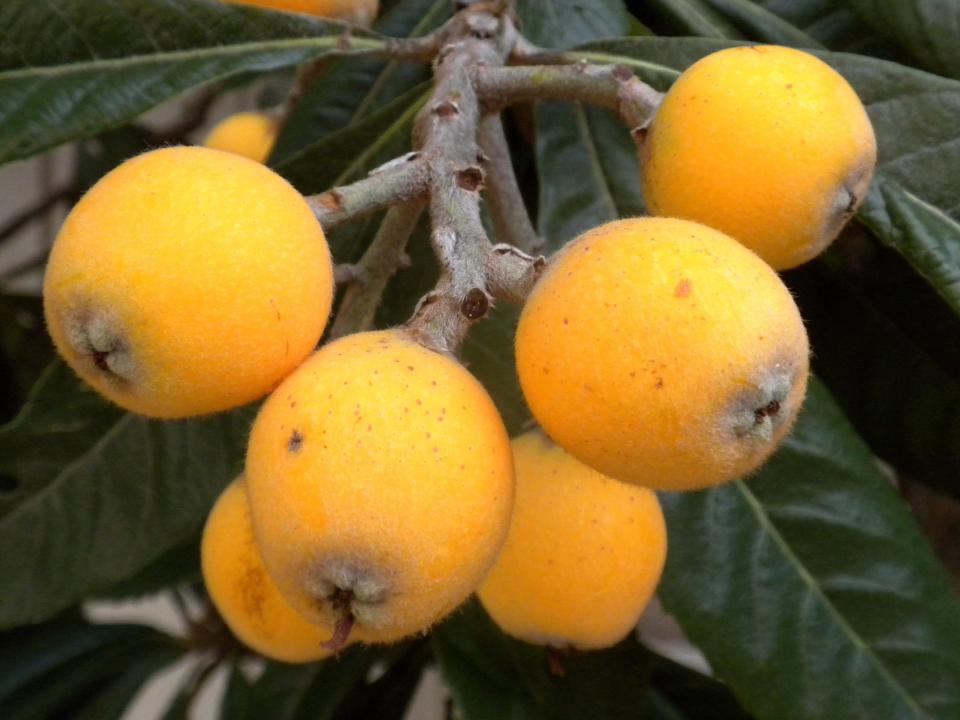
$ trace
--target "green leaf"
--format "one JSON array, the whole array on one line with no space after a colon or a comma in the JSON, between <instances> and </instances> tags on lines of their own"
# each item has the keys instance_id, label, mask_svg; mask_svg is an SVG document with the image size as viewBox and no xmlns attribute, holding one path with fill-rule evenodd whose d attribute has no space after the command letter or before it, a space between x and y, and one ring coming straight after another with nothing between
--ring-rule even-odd
<instances>
[{"instance_id":1,"label":"green leaf","mask_svg":"<svg viewBox=\"0 0 960 720\"><path fill-rule=\"evenodd\" d=\"M256 720L257 716L252 714L251 701L253 690L253 684L246 677L239 664L235 662L231 665L226 689L220 711L220 720Z\"/></svg>"},{"instance_id":2,"label":"green leaf","mask_svg":"<svg viewBox=\"0 0 960 720\"><path fill-rule=\"evenodd\" d=\"M790 287L797 293L815 351L813 355L815 371L831 389L852 421L877 454L911 476L960 499L960 377L948 372L943 363L945 354L926 349L890 321L855 287L852 279L828 268L823 262L796 271L789 276ZM901 302L908 302L905 288L899 284Z\"/></svg>"},{"instance_id":3,"label":"green leaf","mask_svg":"<svg viewBox=\"0 0 960 720\"><path fill-rule=\"evenodd\" d=\"M48 618L86 596L132 576L169 550L196 534L219 491L239 471L252 409L184 422L154 422L110 407L82 384L66 367L56 362L38 384L20 416L0 430L0 472L16 482L0 498L0 577L17 592L6 592L0 600L0 628L33 622Z\"/></svg>"},{"instance_id":4,"label":"green leaf","mask_svg":"<svg viewBox=\"0 0 960 720\"><path fill-rule=\"evenodd\" d=\"M672 544L659 596L750 712L779 720L865 718L895 720L956 717L960 712L960 606L944 571L934 559L903 504L823 387L814 381L798 425L781 450L755 478L702 492L662 496Z\"/></svg>"},{"instance_id":5,"label":"green leaf","mask_svg":"<svg viewBox=\"0 0 960 720\"><path fill-rule=\"evenodd\" d=\"M276 165L275 169L305 194L317 193L360 179L378 165L402 154L409 149L414 118L429 96L429 85L424 83L413 88L397 99L358 122L326 136L309 145Z\"/></svg>"},{"instance_id":6,"label":"green leaf","mask_svg":"<svg viewBox=\"0 0 960 720\"><path fill-rule=\"evenodd\" d=\"M564 673L563 677L551 674L545 648L524 643L507 636L496 627L477 601L472 600L433 632L434 648L442 674L466 720L556 720L592 718L611 720L642 717L639 709L647 703L647 680L651 654L634 640L628 639L608 650L576 653L560 659Z\"/></svg>"},{"instance_id":7,"label":"green leaf","mask_svg":"<svg viewBox=\"0 0 960 720\"><path fill-rule=\"evenodd\" d=\"M349 648L337 657L309 665L293 666L280 663L269 663L263 675L253 684L248 696L249 717L276 720L343 720L348 716L348 706L366 693L370 685L367 681L371 666L377 662L385 663L384 672L388 673L393 661L398 654L402 656L406 646L383 648L356 646ZM381 718L377 713L367 716Z\"/></svg>"},{"instance_id":8,"label":"green leaf","mask_svg":"<svg viewBox=\"0 0 960 720\"><path fill-rule=\"evenodd\" d=\"M730 21L748 38L775 44L801 48L824 48L823 44L802 30L751 0L702 0L708 5Z\"/></svg>"},{"instance_id":9,"label":"green leaf","mask_svg":"<svg viewBox=\"0 0 960 720\"><path fill-rule=\"evenodd\" d=\"M536 163L539 180L538 231L547 242L547 250L556 249L585 229L619 216L643 211L634 145L626 128L605 110L555 102L542 102L535 105ZM528 18L524 29L532 40L540 45L563 46L613 35L625 35L629 30L629 20L624 16L622 2L601 3L551 2L546 12L540 3L530 2L520 5L521 18ZM582 16L583 12L592 14L589 23Z\"/></svg>"},{"instance_id":10,"label":"green leaf","mask_svg":"<svg viewBox=\"0 0 960 720\"><path fill-rule=\"evenodd\" d=\"M5 689L0 695L0 716L8 720L46 719L64 717L98 720L119 717L139 689L153 673L177 659L184 651L169 638L150 628L137 625L95 625L73 618L0 635L0 668L13 676L13 683L5 682Z\"/></svg>"},{"instance_id":11,"label":"green leaf","mask_svg":"<svg viewBox=\"0 0 960 720\"><path fill-rule=\"evenodd\" d=\"M891 178L879 177L876 183L876 191L883 201L869 203L860 216L866 225L879 237L904 256L938 293L954 312L960 315L960 223L939 209L906 190L901 184Z\"/></svg>"},{"instance_id":12,"label":"green leaf","mask_svg":"<svg viewBox=\"0 0 960 720\"><path fill-rule=\"evenodd\" d=\"M895 59L895 48L867 30L850 8L847 0L749 0L754 4L781 18L824 46L832 50L857 53Z\"/></svg>"},{"instance_id":13,"label":"green leaf","mask_svg":"<svg viewBox=\"0 0 960 720\"><path fill-rule=\"evenodd\" d=\"M645 210L641 194L639 170L634 143L625 125L606 110L556 102L541 102L535 107L537 168L540 184L538 232L546 241L547 251L556 250L585 230L620 217L643 214Z\"/></svg>"},{"instance_id":14,"label":"green leaf","mask_svg":"<svg viewBox=\"0 0 960 720\"><path fill-rule=\"evenodd\" d=\"M62 0L40 3L29 0L7 0L0 10L0 163L32 155L69 140L88 137L123 124L167 99L193 87L244 72L261 72L297 64L331 53L361 53L382 48L383 42L362 34L352 36L352 51L338 50L341 27L299 15L271 12L231 4L185 0Z\"/></svg>"},{"instance_id":15,"label":"green leaf","mask_svg":"<svg viewBox=\"0 0 960 720\"><path fill-rule=\"evenodd\" d=\"M276 164L310 144L361 119L429 78L429 68L424 64L392 61L387 62L365 58L344 58L330 61L320 76L312 83L285 122L271 156L271 164ZM428 33L449 17L451 8L450 0L404 0L391 8L374 26L378 32L389 37L417 37Z\"/></svg>"},{"instance_id":16,"label":"green leaf","mask_svg":"<svg viewBox=\"0 0 960 720\"><path fill-rule=\"evenodd\" d=\"M593 40L628 35L630 28L630 19L622 0L592 0L588 3L581 0L520 0L518 7L520 28L524 35L538 45L551 48L566 48Z\"/></svg>"},{"instance_id":17,"label":"green leaf","mask_svg":"<svg viewBox=\"0 0 960 720\"><path fill-rule=\"evenodd\" d=\"M960 80L960 55L956 52L960 42L960 4L952 0L847 0L849 4L864 21L880 35L906 49L917 63L934 71Z\"/></svg>"},{"instance_id":18,"label":"green leaf","mask_svg":"<svg viewBox=\"0 0 960 720\"><path fill-rule=\"evenodd\" d=\"M705 37L738 39L742 36L733 25L717 12L704 0L648 0L639 9L642 19L655 29L658 35L692 35Z\"/></svg>"}]
</instances>

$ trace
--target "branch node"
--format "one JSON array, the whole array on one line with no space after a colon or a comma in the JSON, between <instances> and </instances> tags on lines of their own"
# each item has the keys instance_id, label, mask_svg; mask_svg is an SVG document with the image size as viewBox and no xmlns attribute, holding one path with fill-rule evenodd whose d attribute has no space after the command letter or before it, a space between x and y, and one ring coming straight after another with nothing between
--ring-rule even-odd
<instances>
[{"instance_id":1,"label":"branch node","mask_svg":"<svg viewBox=\"0 0 960 720\"><path fill-rule=\"evenodd\" d=\"M484 317L488 312L490 308L490 300L486 292L479 288L472 288L461 301L460 308L461 313L470 321L475 321Z\"/></svg>"},{"instance_id":2,"label":"branch node","mask_svg":"<svg viewBox=\"0 0 960 720\"><path fill-rule=\"evenodd\" d=\"M484 180L484 174L481 168L476 166L472 166L456 172L456 182L459 187L470 192L477 192L482 188Z\"/></svg>"}]
</instances>

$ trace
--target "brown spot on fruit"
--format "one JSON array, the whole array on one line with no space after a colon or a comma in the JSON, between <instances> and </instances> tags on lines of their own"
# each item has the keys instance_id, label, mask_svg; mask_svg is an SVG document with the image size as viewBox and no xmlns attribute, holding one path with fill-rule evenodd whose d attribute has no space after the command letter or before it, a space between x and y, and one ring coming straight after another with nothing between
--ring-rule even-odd
<instances>
[{"instance_id":1,"label":"brown spot on fruit","mask_svg":"<svg viewBox=\"0 0 960 720\"><path fill-rule=\"evenodd\" d=\"M287 446L288 451L292 453L298 453L302 447L304 439L302 434L298 430L294 430L291 435L288 441Z\"/></svg>"},{"instance_id":2,"label":"brown spot on fruit","mask_svg":"<svg viewBox=\"0 0 960 720\"><path fill-rule=\"evenodd\" d=\"M678 298L686 298L692 293L692 285L689 279L683 278L677 284L674 291L674 296Z\"/></svg>"}]
</instances>

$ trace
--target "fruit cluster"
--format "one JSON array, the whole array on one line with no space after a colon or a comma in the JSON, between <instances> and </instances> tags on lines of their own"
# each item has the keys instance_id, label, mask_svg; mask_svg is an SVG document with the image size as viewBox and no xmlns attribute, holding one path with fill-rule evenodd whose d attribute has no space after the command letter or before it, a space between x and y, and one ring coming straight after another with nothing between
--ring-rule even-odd
<instances>
[{"instance_id":1,"label":"fruit cluster","mask_svg":"<svg viewBox=\"0 0 960 720\"><path fill-rule=\"evenodd\" d=\"M63 357L84 380L120 406L152 417L173 418L223 411L268 395L251 430L243 475L226 489L209 516L202 547L204 577L212 598L237 636L264 655L295 663L318 659L354 641L385 643L425 631L475 592L503 630L531 642L588 649L612 645L630 631L655 590L667 552L664 520L654 490L692 490L726 482L753 473L787 434L803 400L808 374L808 341L798 308L774 268L790 267L823 250L862 198L876 162L872 129L857 97L841 77L807 53L765 46L719 51L691 67L666 95L641 146L644 193L656 217L618 220L588 231L554 256L524 305L516 336L516 365L524 395L540 427L511 442L489 394L456 359L423 346L406 328L354 333L317 350L333 300L333 269L323 231L302 196L276 174L251 159L209 148L166 148L131 159L105 177L75 206L56 240L45 281L45 308L51 335ZM263 141L264 124L249 124Z\"/></svg>"}]
</instances>

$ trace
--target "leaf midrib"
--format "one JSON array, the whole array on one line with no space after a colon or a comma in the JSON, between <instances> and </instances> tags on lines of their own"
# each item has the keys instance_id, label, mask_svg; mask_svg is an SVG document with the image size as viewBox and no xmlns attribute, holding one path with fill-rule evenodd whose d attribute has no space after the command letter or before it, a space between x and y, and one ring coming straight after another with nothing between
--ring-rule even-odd
<instances>
[{"instance_id":1,"label":"leaf midrib","mask_svg":"<svg viewBox=\"0 0 960 720\"><path fill-rule=\"evenodd\" d=\"M250 42L173 51L161 53L133 55L121 58L102 59L66 64L27 68L4 72L0 72L0 82L75 74L80 72L114 70L140 65L181 62L199 59L294 49L319 49L339 46L343 36L339 35ZM373 38L351 37L349 49L336 51L338 55L358 55L382 50L385 46L385 41Z\"/></svg>"},{"instance_id":2,"label":"leaf midrib","mask_svg":"<svg viewBox=\"0 0 960 720\"><path fill-rule=\"evenodd\" d=\"M751 492L744 481L738 480L733 483L748 504L761 526L780 549L788 564L792 566L801 580L820 601L834 619L838 627L875 667L878 673L920 718L936 720L925 711L901 683L890 671L860 634L851 626L829 598L814 577L806 568L777 529L757 497Z\"/></svg>"}]
</instances>

